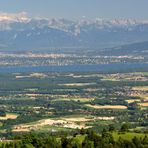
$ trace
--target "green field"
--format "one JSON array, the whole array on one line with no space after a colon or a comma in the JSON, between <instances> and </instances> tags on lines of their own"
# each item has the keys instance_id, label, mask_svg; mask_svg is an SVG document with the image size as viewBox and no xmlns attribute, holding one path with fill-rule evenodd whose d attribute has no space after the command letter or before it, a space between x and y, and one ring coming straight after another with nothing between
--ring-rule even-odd
<instances>
[{"instance_id":1,"label":"green field","mask_svg":"<svg viewBox=\"0 0 148 148\"><path fill-rule=\"evenodd\" d=\"M112 134L114 138L116 141L120 139L118 138L121 138L125 140L130 140L134 138L134 137L141 138L145 138L143 137L148 136L148 134L139 133L129 132L122 133L118 132L113 132Z\"/></svg>"}]
</instances>

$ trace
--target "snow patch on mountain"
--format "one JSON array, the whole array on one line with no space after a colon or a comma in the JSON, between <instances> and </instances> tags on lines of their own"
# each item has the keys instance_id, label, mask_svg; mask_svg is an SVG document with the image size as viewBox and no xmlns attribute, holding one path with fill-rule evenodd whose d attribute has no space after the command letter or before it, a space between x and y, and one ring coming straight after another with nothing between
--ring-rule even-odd
<instances>
[{"instance_id":1,"label":"snow patch on mountain","mask_svg":"<svg viewBox=\"0 0 148 148\"><path fill-rule=\"evenodd\" d=\"M28 17L26 12L14 13L8 13L0 12L0 22L8 22L6 23L15 22L26 22L30 21L30 18Z\"/></svg>"},{"instance_id":2,"label":"snow patch on mountain","mask_svg":"<svg viewBox=\"0 0 148 148\"><path fill-rule=\"evenodd\" d=\"M148 25L148 21L141 21L133 19L106 19L102 18L88 19L85 17L84 17L79 20L69 20L65 19L47 18L42 18L36 17L38 18L32 18L28 16L26 12L16 13L16 14L0 12L0 30L13 30L14 28L21 31L22 30L30 29L35 28L46 28L44 27L51 28L61 30L72 34L76 36L80 34L82 30L87 32L87 30L94 28L98 30L106 29L110 29L114 28L123 29L123 28L127 30L128 31L132 31L133 29L133 27L140 25ZM115 32L117 31L115 30L114 30Z\"/></svg>"}]
</instances>

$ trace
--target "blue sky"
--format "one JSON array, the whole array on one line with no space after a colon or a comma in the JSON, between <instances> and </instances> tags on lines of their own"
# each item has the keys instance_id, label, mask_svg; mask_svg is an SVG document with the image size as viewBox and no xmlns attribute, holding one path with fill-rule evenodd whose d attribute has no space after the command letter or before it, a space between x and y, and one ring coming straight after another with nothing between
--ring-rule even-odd
<instances>
[{"instance_id":1,"label":"blue sky","mask_svg":"<svg viewBox=\"0 0 148 148\"><path fill-rule=\"evenodd\" d=\"M28 13L31 16L53 17L60 18L66 18L77 19L83 17L81 16L85 16L88 18L94 18L98 17L107 18L127 18L144 19L148 19L148 0L0 0L0 10L1 12L5 12L16 13L24 11Z\"/></svg>"}]
</instances>

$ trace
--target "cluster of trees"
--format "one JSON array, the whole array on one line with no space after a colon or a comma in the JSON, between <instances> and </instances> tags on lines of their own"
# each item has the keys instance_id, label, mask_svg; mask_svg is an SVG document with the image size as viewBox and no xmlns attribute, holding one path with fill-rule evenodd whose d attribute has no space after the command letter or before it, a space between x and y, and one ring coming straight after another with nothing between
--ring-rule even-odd
<instances>
[{"instance_id":1,"label":"cluster of trees","mask_svg":"<svg viewBox=\"0 0 148 148\"><path fill-rule=\"evenodd\" d=\"M147 136L143 137L145 138L139 139L136 137L135 137L131 140L125 140L121 138L118 139L120 140L115 141L111 133L104 131L101 136L97 134L94 132L92 132L88 133L85 139L82 144L82 147L85 148L143 148L148 146L148 138Z\"/></svg>"},{"instance_id":2,"label":"cluster of trees","mask_svg":"<svg viewBox=\"0 0 148 148\"><path fill-rule=\"evenodd\" d=\"M115 140L112 135L112 131L116 130L115 129L113 125L110 125L108 129L109 130L106 130L104 129L101 134L99 134L91 130L86 130L82 129L76 133L73 133L72 136L68 136L65 134L56 133L52 135L49 136L48 134L41 134L41 135L33 133L22 135L16 138L18 140L14 140L10 142L4 142L0 144L0 147L3 148L147 148L148 146L148 138L147 136L143 136L143 138L134 137L131 139L127 140L120 138ZM128 124L123 124L121 127L120 132L127 132L128 130Z\"/></svg>"},{"instance_id":3,"label":"cluster of trees","mask_svg":"<svg viewBox=\"0 0 148 148\"><path fill-rule=\"evenodd\" d=\"M103 131L102 135L99 135L94 132L90 132L86 134L85 133L85 138L81 143L77 141L73 141L75 137L67 138L69 137L60 137L58 140L58 138L53 136L45 137L46 138L36 136L31 134L26 136L21 140L10 142L4 142L1 144L1 148L147 148L148 146L148 137L146 136L143 138L139 138L135 137L131 140L125 140L120 138L118 141L115 141L111 134L112 133L104 132Z\"/></svg>"},{"instance_id":4,"label":"cluster of trees","mask_svg":"<svg viewBox=\"0 0 148 148\"><path fill-rule=\"evenodd\" d=\"M5 117L6 116L6 112L4 110L0 110L0 116Z\"/></svg>"}]
</instances>

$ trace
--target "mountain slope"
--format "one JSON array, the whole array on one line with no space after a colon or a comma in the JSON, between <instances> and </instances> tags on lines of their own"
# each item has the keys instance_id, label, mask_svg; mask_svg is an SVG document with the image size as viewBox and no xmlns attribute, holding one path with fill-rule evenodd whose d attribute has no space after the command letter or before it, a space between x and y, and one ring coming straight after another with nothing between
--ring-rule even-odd
<instances>
[{"instance_id":1,"label":"mountain slope","mask_svg":"<svg viewBox=\"0 0 148 148\"><path fill-rule=\"evenodd\" d=\"M141 42L129 44L121 46L119 46L112 48L108 48L102 51L101 54L105 55L120 56L131 56L129 55L136 56L141 56L147 58L148 58L148 41L143 41L145 42Z\"/></svg>"},{"instance_id":2,"label":"mountain slope","mask_svg":"<svg viewBox=\"0 0 148 148\"><path fill-rule=\"evenodd\" d=\"M0 14L0 49L3 50L36 50L53 48L73 48L71 47L79 48L77 47L86 48L96 48L111 47L130 43L135 42L140 42L144 41L148 39L148 22L144 21L129 20L110 20L98 19L88 20L84 18L78 21L74 21L63 19L46 19L38 18L36 19L32 18L28 18L25 13L16 15Z\"/></svg>"}]
</instances>

